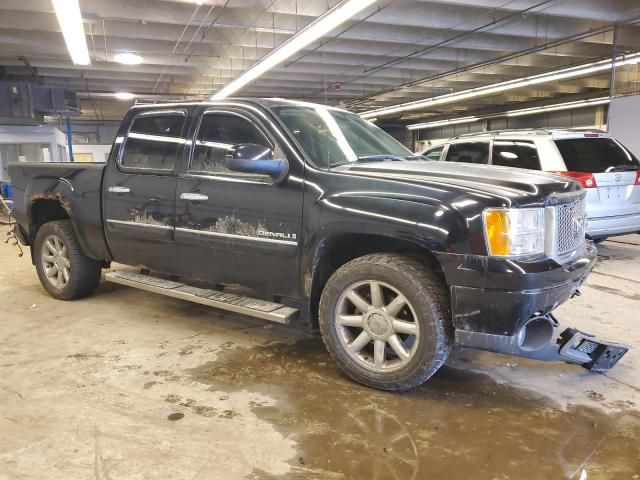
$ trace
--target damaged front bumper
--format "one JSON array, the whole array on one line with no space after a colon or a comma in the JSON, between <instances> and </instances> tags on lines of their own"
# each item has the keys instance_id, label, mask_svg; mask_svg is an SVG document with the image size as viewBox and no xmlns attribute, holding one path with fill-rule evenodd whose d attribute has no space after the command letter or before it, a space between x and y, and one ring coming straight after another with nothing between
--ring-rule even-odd
<instances>
[{"instance_id":1,"label":"damaged front bumper","mask_svg":"<svg viewBox=\"0 0 640 480\"><path fill-rule=\"evenodd\" d=\"M456 330L456 343L462 346L534 359L544 361L561 361L580 365L592 371L601 373L609 370L626 354L630 347L621 344L605 341L592 335L573 328L568 328L558 335L554 333L558 330L554 327L553 340L533 347L523 347L521 339L517 336L494 335ZM549 315L549 320L557 325L557 322L553 316Z\"/></svg>"},{"instance_id":2,"label":"damaged front bumper","mask_svg":"<svg viewBox=\"0 0 640 480\"><path fill-rule=\"evenodd\" d=\"M594 371L603 372L614 366L627 351L629 347L597 339L592 335L570 328L559 333L559 324L552 312L559 306L579 293L579 289L590 273L596 262L597 252L593 244L589 241L583 251L575 253L571 260L561 264L550 258L529 261L523 260L450 254L438 255L451 291L452 313L456 343L463 346L547 361L559 360L582 365Z\"/></svg>"}]
</instances>

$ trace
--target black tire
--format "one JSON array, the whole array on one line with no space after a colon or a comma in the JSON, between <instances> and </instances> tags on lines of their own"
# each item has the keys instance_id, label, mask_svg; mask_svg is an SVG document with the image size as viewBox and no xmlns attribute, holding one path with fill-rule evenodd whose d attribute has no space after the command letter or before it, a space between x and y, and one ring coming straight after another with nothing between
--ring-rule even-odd
<instances>
[{"instance_id":1,"label":"black tire","mask_svg":"<svg viewBox=\"0 0 640 480\"><path fill-rule=\"evenodd\" d=\"M418 259L398 254L379 253L367 255L353 260L340 267L327 281L322 294L319 307L319 320L322 337L326 347L332 357L347 375L360 383L382 390L399 391L411 389L425 382L446 362L453 344L453 331L450 309L450 299L445 282ZM344 301L344 295L356 284L370 280L394 288L407 299L415 315L413 322L418 324L420 335L415 337L407 363L392 371L377 371L364 365L349 352L340 332L345 328L337 323L338 311ZM386 360L389 345L385 344L382 356ZM365 327L355 327L357 331L364 331ZM367 344L367 349L373 349L372 344ZM362 312L356 310L355 318Z\"/></svg>"},{"instance_id":2,"label":"black tire","mask_svg":"<svg viewBox=\"0 0 640 480\"><path fill-rule=\"evenodd\" d=\"M76 238L70 220L60 220L46 223L38 229L33 248L33 254L37 272L42 285L52 297L61 300L72 300L81 298L90 294L96 289L101 277L101 262L90 258L84 255ZM68 262L68 279L63 286L55 286L47 276L44 258L45 242L56 236L66 248L66 254Z\"/></svg>"}]
</instances>

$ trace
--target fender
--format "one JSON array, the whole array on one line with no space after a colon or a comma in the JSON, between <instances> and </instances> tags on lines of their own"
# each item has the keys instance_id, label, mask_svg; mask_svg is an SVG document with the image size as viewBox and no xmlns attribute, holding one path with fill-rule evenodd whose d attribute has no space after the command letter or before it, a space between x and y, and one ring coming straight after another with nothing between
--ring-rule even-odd
<instances>
[{"instance_id":1,"label":"fender","mask_svg":"<svg viewBox=\"0 0 640 480\"><path fill-rule=\"evenodd\" d=\"M39 175L27 184L23 192L24 212L24 218L20 219L22 228L28 232L29 241L33 243L36 233L33 229L32 218L33 206L40 200L54 200L67 212L77 239L85 255L91 258L99 260L112 260L108 249L102 226L102 212L100 196L102 180L102 169L105 167L68 164L50 164L51 170L50 175Z\"/></svg>"}]
</instances>

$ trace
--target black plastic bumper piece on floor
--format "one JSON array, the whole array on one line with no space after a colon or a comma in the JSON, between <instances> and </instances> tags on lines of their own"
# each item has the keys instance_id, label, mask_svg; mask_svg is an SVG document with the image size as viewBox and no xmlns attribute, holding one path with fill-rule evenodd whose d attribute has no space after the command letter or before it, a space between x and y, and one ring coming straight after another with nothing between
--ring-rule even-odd
<instances>
[{"instance_id":1,"label":"black plastic bumper piece on floor","mask_svg":"<svg viewBox=\"0 0 640 480\"><path fill-rule=\"evenodd\" d=\"M626 354L630 347L625 345L607 342L597 339L592 335L573 328L568 328L560 334L558 354L564 359L573 363L579 363L585 368L595 372L605 372L609 370Z\"/></svg>"},{"instance_id":2,"label":"black plastic bumper piece on floor","mask_svg":"<svg viewBox=\"0 0 640 480\"><path fill-rule=\"evenodd\" d=\"M524 349L520 346L516 335L496 335L459 330L455 331L456 343L462 346L545 361L561 361L580 365L592 371L601 373L610 370L626 353L630 347L625 345L608 342L598 339L592 335L573 328L567 328L558 337L535 350Z\"/></svg>"}]
</instances>

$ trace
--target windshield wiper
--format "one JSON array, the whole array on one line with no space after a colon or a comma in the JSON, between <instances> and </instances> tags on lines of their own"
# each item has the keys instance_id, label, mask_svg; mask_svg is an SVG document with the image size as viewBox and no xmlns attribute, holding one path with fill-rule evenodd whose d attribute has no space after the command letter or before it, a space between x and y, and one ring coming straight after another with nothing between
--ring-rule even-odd
<instances>
[{"instance_id":1,"label":"windshield wiper","mask_svg":"<svg viewBox=\"0 0 640 480\"><path fill-rule=\"evenodd\" d=\"M413 161L416 160L429 160L426 156L419 154L417 155L412 155L405 157L405 160L409 160Z\"/></svg>"}]
</instances>

